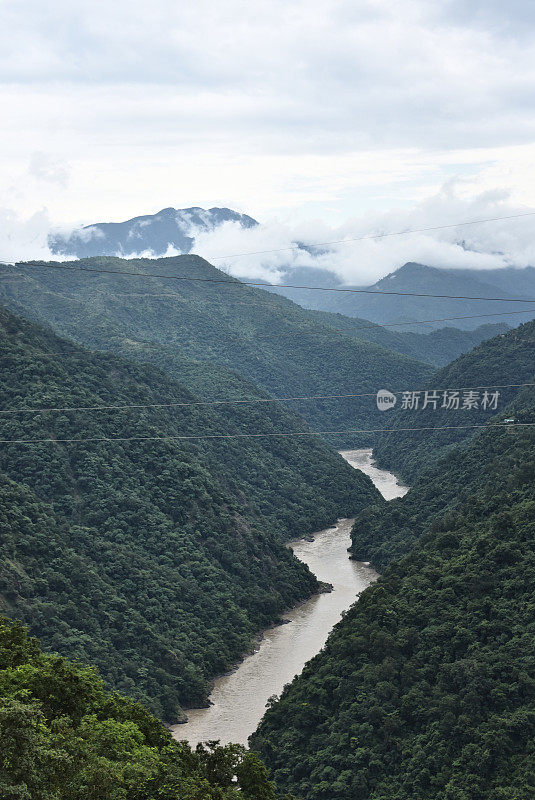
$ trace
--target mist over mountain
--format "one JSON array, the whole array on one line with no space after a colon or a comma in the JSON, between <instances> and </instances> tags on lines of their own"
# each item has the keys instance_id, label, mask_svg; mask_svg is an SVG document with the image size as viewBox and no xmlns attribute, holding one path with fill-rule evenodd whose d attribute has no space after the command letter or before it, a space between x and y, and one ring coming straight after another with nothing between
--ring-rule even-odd
<instances>
[{"instance_id":1,"label":"mist over mountain","mask_svg":"<svg viewBox=\"0 0 535 800\"><path fill-rule=\"evenodd\" d=\"M368 0L150 1L0 0L0 80L3 112L0 134L0 800L535 800L535 4L524 0Z\"/></svg>"},{"instance_id":2,"label":"mist over mountain","mask_svg":"<svg viewBox=\"0 0 535 800\"><path fill-rule=\"evenodd\" d=\"M70 234L51 233L48 238L48 246L54 255L75 256L79 258L106 255L132 256L144 252L157 256L166 254L169 250L181 253L189 253L199 231L209 231L226 222L232 222L244 228L249 228L258 224L253 218L227 208L215 208L205 209L198 207L179 209L168 207L155 214L142 215L120 223L101 222L73 230Z\"/></svg>"},{"instance_id":3,"label":"mist over mountain","mask_svg":"<svg viewBox=\"0 0 535 800\"><path fill-rule=\"evenodd\" d=\"M54 256L83 258L96 256L155 257L194 253L216 260L222 270L239 279L277 285L269 289L288 298L307 309L332 312L366 319L379 324L393 323L397 325L439 319L438 323L428 323L426 331L443 327L443 320L462 330L472 330L485 323L505 323L514 326L534 318L529 305L467 299L385 296L385 292L513 299L535 298L535 269L532 265L533 253L526 241L526 220L509 218L491 225L477 225L462 230L446 226L446 230L423 232L409 230L444 219L501 214L516 210L482 198L468 207L455 198L437 195L404 215L392 212L373 219L351 220L336 228L321 222L284 223L273 221L261 222L229 208L170 208L117 223L100 222L67 232L50 232L47 247ZM377 292L381 295L335 291L350 288ZM388 232L406 228L408 235L392 238ZM308 286L323 288L330 291L309 290ZM322 246L312 243L320 241L331 242Z\"/></svg>"}]
</instances>

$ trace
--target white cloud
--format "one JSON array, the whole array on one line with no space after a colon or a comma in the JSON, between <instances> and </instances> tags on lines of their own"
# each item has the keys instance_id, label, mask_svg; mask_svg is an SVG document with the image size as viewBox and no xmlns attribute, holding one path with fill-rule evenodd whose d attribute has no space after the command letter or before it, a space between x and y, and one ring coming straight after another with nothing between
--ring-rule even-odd
<instances>
[{"instance_id":1,"label":"white cloud","mask_svg":"<svg viewBox=\"0 0 535 800\"><path fill-rule=\"evenodd\" d=\"M50 221L46 210L39 211L27 218L22 218L9 209L0 209L0 262L12 262L27 259L47 259L51 257L47 244L47 238L50 228Z\"/></svg>"},{"instance_id":2,"label":"white cloud","mask_svg":"<svg viewBox=\"0 0 535 800\"><path fill-rule=\"evenodd\" d=\"M522 267L535 264L534 216L461 226L457 223L529 213L535 209L517 206L504 192L486 192L470 198L462 197L462 185L452 181L437 194L408 209L402 209L350 219L340 226L332 227L320 221L303 222L295 226L274 222L245 230L231 223L197 236L194 250L238 278L253 277L275 283L283 282L286 270L297 267L312 267L332 271L345 283L358 285L372 282L410 261L441 268L489 269L507 266ZM429 231L343 242L325 246L316 254L290 248L297 242L307 245L434 227L438 225L451 225L455 227ZM219 259L227 254L231 257Z\"/></svg>"},{"instance_id":3,"label":"white cloud","mask_svg":"<svg viewBox=\"0 0 535 800\"><path fill-rule=\"evenodd\" d=\"M347 284L369 284L410 261L441 268L489 269L507 266L522 267L535 264L535 215L469 225L459 223L524 214L535 211L535 205L522 205L503 190L474 192L471 181L452 179L437 192L408 208L401 207L352 217L337 225L330 224L324 219L302 219L294 222L273 218L263 221L256 227L245 229L236 223L228 222L215 229L199 231L193 228L187 233L196 239L192 250L236 277L278 283L285 282L289 270L297 267L327 270ZM11 211L0 214L0 260L52 258L46 243L49 230L59 231L58 226L51 226L47 212L43 211L24 220ZM78 234L88 238L101 235L97 228L90 227ZM333 242L310 251L295 247L296 243L310 246ZM137 257L153 257L154 252L139 249ZM418 232L372 238L381 235L414 230ZM169 245L164 256L176 255L177 251ZM454 226L438 230L421 230L432 226ZM71 229L66 227L61 232L66 235ZM317 280L311 272L311 281Z\"/></svg>"},{"instance_id":4,"label":"white cloud","mask_svg":"<svg viewBox=\"0 0 535 800\"><path fill-rule=\"evenodd\" d=\"M41 180L59 184L66 187L68 183L69 173L69 169L67 165L59 159L51 157L50 155L42 151L36 151L31 154L29 166L28 170L29 174Z\"/></svg>"}]
</instances>

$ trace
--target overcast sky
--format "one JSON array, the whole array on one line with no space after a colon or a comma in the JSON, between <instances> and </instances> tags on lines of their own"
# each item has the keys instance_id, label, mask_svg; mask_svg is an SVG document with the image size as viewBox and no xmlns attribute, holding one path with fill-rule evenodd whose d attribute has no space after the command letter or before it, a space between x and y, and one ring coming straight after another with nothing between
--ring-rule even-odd
<instances>
[{"instance_id":1,"label":"overcast sky","mask_svg":"<svg viewBox=\"0 0 535 800\"><path fill-rule=\"evenodd\" d=\"M2 84L2 112L0 116L0 203L3 241L37 240L48 226L123 219L167 207L226 205L271 223L293 225L316 219L329 227L360 219L392 214L395 218L423 206L446 215L485 205L514 209L535 206L535 5L528 0L254 0L197 0L193 2L130 0L0 0L0 65Z\"/></svg>"}]
</instances>

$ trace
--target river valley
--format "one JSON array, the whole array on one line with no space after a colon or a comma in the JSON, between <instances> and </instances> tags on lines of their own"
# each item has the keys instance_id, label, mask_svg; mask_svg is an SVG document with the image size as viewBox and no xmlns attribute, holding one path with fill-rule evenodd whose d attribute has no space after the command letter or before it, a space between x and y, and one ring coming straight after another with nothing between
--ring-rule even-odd
<instances>
[{"instance_id":1,"label":"river valley","mask_svg":"<svg viewBox=\"0 0 535 800\"><path fill-rule=\"evenodd\" d=\"M313 541L298 540L290 543L295 555L306 564L320 580L333 585L333 592L315 596L285 614L284 618L289 623L266 630L255 653L245 658L233 672L217 679L210 697L211 705L207 708L188 710L188 723L173 726L173 735L178 739L185 739L193 746L202 741L218 739L224 744L234 742L245 744L263 716L268 699L282 689L324 645L331 629L363 590L377 578L377 574L369 565L350 560L347 551L353 519L340 519L335 526L313 534ZM387 500L401 496L408 491L407 487L401 486L394 475L374 466L371 449L342 451L341 455L354 467L366 473Z\"/></svg>"}]
</instances>

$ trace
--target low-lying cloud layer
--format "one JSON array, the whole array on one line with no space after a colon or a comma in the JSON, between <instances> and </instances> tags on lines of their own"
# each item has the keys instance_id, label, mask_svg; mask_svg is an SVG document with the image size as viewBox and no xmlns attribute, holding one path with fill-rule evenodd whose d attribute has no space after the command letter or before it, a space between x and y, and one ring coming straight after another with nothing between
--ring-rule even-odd
<instances>
[{"instance_id":1,"label":"low-lying cloud layer","mask_svg":"<svg viewBox=\"0 0 535 800\"><path fill-rule=\"evenodd\" d=\"M343 242L339 241L472 221L528 213L531 209L514 205L503 194L488 193L471 200L463 200L455 194L454 187L447 187L439 194L408 210L398 210L351 219L339 227L331 227L317 220L293 226L273 221L247 231L231 223L196 237L194 250L238 278L255 277L275 283L281 282L288 268L310 267L332 271L346 284L370 284L409 261L441 268L489 269L510 266L522 267L535 264L535 215L443 229ZM261 252L292 247L297 242L307 246L332 241L337 243L319 247L311 253L301 249L288 249L277 252Z\"/></svg>"},{"instance_id":2,"label":"low-lying cloud layer","mask_svg":"<svg viewBox=\"0 0 535 800\"><path fill-rule=\"evenodd\" d=\"M12 210L0 208L0 262L11 262L19 260L48 259L52 257L46 240L51 227L50 219L46 211L40 211L27 218L22 217Z\"/></svg>"},{"instance_id":3,"label":"low-lying cloud layer","mask_svg":"<svg viewBox=\"0 0 535 800\"><path fill-rule=\"evenodd\" d=\"M274 283L283 282L286 274L294 268L329 270L346 284L369 284L410 261L441 268L489 269L510 266L522 267L535 264L535 215L464 225L458 223L528 214L534 209L512 203L505 193L487 192L473 198L462 198L462 185L452 182L435 195L409 209L399 209L350 219L340 226L331 226L320 220L304 221L296 224L275 220L261 222L257 227L245 228L230 221L206 232L193 228L188 233L195 238L193 251L239 279L254 278ZM51 225L45 212L26 220L16 219L13 214L5 214L0 221L0 231L10 231L0 236L0 258L7 260L35 258L55 258L48 249L47 238ZM140 248L137 256L175 255L179 252L163 242L158 252ZM456 227L395 235L399 232L448 225ZM348 240L375 236L358 241Z\"/></svg>"}]
</instances>

